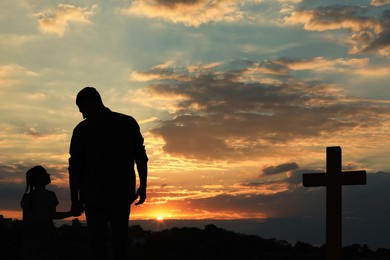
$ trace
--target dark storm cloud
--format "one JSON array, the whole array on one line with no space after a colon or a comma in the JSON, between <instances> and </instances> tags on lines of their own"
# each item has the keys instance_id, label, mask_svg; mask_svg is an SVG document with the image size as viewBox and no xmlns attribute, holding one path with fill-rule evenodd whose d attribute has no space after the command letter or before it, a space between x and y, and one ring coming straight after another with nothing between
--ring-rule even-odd
<instances>
[{"instance_id":1,"label":"dark storm cloud","mask_svg":"<svg viewBox=\"0 0 390 260\"><path fill-rule=\"evenodd\" d=\"M325 196L326 192L325 188L308 188L302 187L302 170L300 176L300 181L295 188L273 194L266 195L262 194L244 195L235 195L225 194L203 199L186 200L186 205L191 208L196 209L200 209L212 212L222 211L229 212L245 212L253 214L263 212L268 216L273 217L285 217L314 216L319 217L325 215ZM385 205L390 205L390 191L388 187L390 184L390 173L382 172L372 173L367 175L367 185L363 185L343 186L343 213L345 217L352 218L357 218L362 221L372 219L376 216L386 216L390 217L390 208ZM303 170L306 172L317 172L313 170Z\"/></svg>"},{"instance_id":2,"label":"dark storm cloud","mask_svg":"<svg viewBox=\"0 0 390 260\"><path fill-rule=\"evenodd\" d=\"M270 195L260 194L246 195L231 195L227 194L219 195L214 197L195 200L186 200L186 205L191 208L214 212L234 212L238 214L243 213L243 215L249 217L263 212L267 217L282 217L305 216L321 216L324 212L323 204L319 202L324 201L325 197L321 189L311 190L301 187L295 189L277 193Z\"/></svg>"},{"instance_id":3,"label":"dark storm cloud","mask_svg":"<svg viewBox=\"0 0 390 260\"><path fill-rule=\"evenodd\" d=\"M350 33L350 39L352 43L351 49L351 53L359 53L374 52L384 56L390 56L390 20L388 14L389 10L385 10L382 14L374 17L367 15L370 7L340 5L321 7L314 9L303 9L294 11L290 16L285 18L286 23L295 24L303 23L306 30L317 31L324 31L340 29L347 29Z\"/></svg>"},{"instance_id":4,"label":"dark storm cloud","mask_svg":"<svg viewBox=\"0 0 390 260\"><path fill-rule=\"evenodd\" d=\"M265 175L270 175L282 173L298 169L298 164L294 162L290 163L281 164L276 166L271 166L267 167L262 170Z\"/></svg>"},{"instance_id":5,"label":"dark storm cloud","mask_svg":"<svg viewBox=\"0 0 390 260\"><path fill-rule=\"evenodd\" d=\"M28 169L36 165L31 165L27 166L22 164L11 164L7 165L3 164L0 164L0 204L3 210L20 210L20 200L24 193L26 188L26 184L25 175ZM69 195L68 187L60 187L50 183L47 187L48 189L53 191L57 193L57 198L61 201L69 200L70 196ZM60 171L64 172L64 169L58 169L49 167L45 167L52 177L53 182L58 175Z\"/></svg>"},{"instance_id":6,"label":"dark storm cloud","mask_svg":"<svg viewBox=\"0 0 390 260\"><path fill-rule=\"evenodd\" d=\"M269 61L265 67L261 63L247 62L244 68L233 70L219 71L215 68L204 70L200 73L182 72L167 80L164 76L164 71L158 70L147 72L157 80L159 73L163 75L159 83L145 87L151 96L159 96L170 97L177 101L173 119L162 121L160 126L150 130L153 134L162 137L165 142L164 151L173 154L191 158L212 159L237 159L248 158L253 155L272 154L273 144L286 144L295 139L303 139L313 137L321 137L340 131L353 131L383 124L382 118L389 112L389 107L380 105L374 101L359 99L346 96L334 87L325 84L305 82L294 79L286 73L275 73L281 71L287 71L287 67L280 63L271 66ZM275 80L270 83L261 82L262 77Z\"/></svg>"},{"instance_id":7,"label":"dark storm cloud","mask_svg":"<svg viewBox=\"0 0 390 260\"><path fill-rule=\"evenodd\" d=\"M6 165L4 164L0 164L0 183L6 180L12 180L10 181L20 180L24 181L25 177L25 174L30 167L20 164L10 164Z\"/></svg>"},{"instance_id":8,"label":"dark storm cloud","mask_svg":"<svg viewBox=\"0 0 390 260\"><path fill-rule=\"evenodd\" d=\"M303 174L308 173L314 173L325 172L320 170L306 169L300 169L298 168L288 172L287 178L284 181L289 184L294 186L293 187L293 188L297 186L295 185L301 185L302 183Z\"/></svg>"},{"instance_id":9,"label":"dark storm cloud","mask_svg":"<svg viewBox=\"0 0 390 260\"><path fill-rule=\"evenodd\" d=\"M275 186L275 190L277 191L278 187L285 186L286 183L293 191L298 185L299 187L302 183L303 174L308 173L317 173L326 171L307 169L303 169L299 168L298 164L294 162L290 163L282 164L280 165L267 167L263 170L263 174L256 179L249 181L241 183L242 186L256 187L260 187L266 185L267 185L269 190L271 186ZM285 173L285 178L281 179L272 181L264 179L264 177L275 174L279 174L280 173ZM267 173L264 173L266 169Z\"/></svg>"},{"instance_id":10,"label":"dark storm cloud","mask_svg":"<svg viewBox=\"0 0 390 260\"><path fill-rule=\"evenodd\" d=\"M15 163L16 164L4 164L0 163L0 182L2 182L2 180L14 181L15 179L24 181L26 172L31 168L40 164L35 164L27 165ZM41 165L51 174L55 176L62 172L66 171L66 167L62 168L58 168L48 167L43 164Z\"/></svg>"},{"instance_id":11,"label":"dark storm cloud","mask_svg":"<svg viewBox=\"0 0 390 260\"><path fill-rule=\"evenodd\" d=\"M8 183L0 182L0 204L3 210L10 210L14 211L21 210L20 205L20 201L25 193L26 185L25 183ZM58 200L60 201L60 206L62 207L67 204L63 202L69 202L70 197L68 187L59 187L55 185L51 184L47 186L47 189L55 192Z\"/></svg>"},{"instance_id":12,"label":"dark storm cloud","mask_svg":"<svg viewBox=\"0 0 390 260\"><path fill-rule=\"evenodd\" d=\"M25 191L25 184L23 183L4 183L0 182L0 203L2 208L0 209L5 210L20 210L20 201Z\"/></svg>"}]
</instances>

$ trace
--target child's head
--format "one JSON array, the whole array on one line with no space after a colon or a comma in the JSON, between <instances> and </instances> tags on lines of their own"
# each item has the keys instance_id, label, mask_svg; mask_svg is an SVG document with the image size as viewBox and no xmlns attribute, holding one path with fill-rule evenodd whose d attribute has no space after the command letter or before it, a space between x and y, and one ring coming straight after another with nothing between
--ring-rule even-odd
<instances>
[{"instance_id":1,"label":"child's head","mask_svg":"<svg viewBox=\"0 0 390 260\"><path fill-rule=\"evenodd\" d=\"M41 166L39 165L29 169L26 173L26 180L27 184L26 191L27 192L29 188L32 190L38 187L43 187L50 183L51 183L50 174L46 173L48 172Z\"/></svg>"}]
</instances>

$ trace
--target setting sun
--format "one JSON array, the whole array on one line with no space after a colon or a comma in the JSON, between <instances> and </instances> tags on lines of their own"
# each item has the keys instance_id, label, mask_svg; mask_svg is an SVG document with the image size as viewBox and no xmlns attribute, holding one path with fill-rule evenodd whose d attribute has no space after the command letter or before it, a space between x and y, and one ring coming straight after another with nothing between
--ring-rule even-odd
<instances>
[{"instance_id":1,"label":"setting sun","mask_svg":"<svg viewBox=\"0 0 390 260\"><path fill-rule=\"evenodd\" d=\"M164 217L160 215L156 217L156 220L159 221L163 221L164 219Z\"/></svg>"}]
</instances>

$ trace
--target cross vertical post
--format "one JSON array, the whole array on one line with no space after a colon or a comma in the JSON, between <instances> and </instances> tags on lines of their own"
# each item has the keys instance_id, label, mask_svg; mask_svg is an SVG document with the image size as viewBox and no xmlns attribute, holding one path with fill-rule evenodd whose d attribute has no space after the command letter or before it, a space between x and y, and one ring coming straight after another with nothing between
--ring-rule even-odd
<instances>
[{"instance_id":1,"label":"cross vertical post","mask_svg":"<svg viewBox=\"0 0 390 260\"><path fill-rule=\"evenodd\" d=\"M342 237L342 186L338 184L335 180L342 170L341 171L342 166L341 149L340 147L327 147L326 152L326 169L328 176L331 181L329 181L326 187L326 210L327 214L326 223L326 251L329 259L341 259Z\"/></svg>"}]
</instances>

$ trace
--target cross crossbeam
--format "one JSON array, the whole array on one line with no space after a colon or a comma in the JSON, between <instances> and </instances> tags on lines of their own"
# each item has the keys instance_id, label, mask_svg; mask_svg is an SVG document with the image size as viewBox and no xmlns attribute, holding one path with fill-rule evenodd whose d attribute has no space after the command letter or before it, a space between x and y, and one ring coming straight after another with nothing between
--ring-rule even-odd
<instances>
[{"instance_id":1,"label":"cross crossbeam","mask_svg":"<svg viewBox=\"0 0 390 260\"><path fill-rule=\"evenodd\" d=\"M334 176L330 176L326 173L310 173L304 175L303 184L304 187L315 187L333 185L342 185L340 186L349 185L357 185L366 184L366 171L347 171L340 174L335 177L337 178L331 178Z\"/></svg>"}]
</instances>

